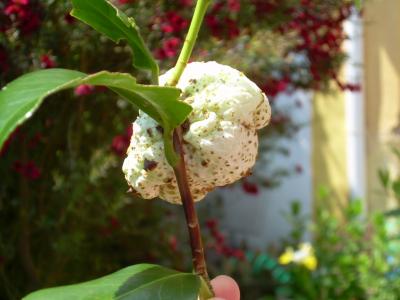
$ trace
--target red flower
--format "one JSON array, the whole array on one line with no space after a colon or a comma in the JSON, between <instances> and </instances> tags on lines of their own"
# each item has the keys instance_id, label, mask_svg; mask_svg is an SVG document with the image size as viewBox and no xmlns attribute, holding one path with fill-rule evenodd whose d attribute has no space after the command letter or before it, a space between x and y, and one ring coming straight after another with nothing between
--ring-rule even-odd
<instances>
[{"instance_id":1,"label":"red flower","mask_svg":"<svg viewBox=\"0 0 400 300\"><path fill-rule=\"evenodd\" d=\"M226 243L224 235L221 233L218 227L218 221L215 219L210 219L206 221L206 225L210 231L211 235L215 241L215 243L212 243L207 246L214 249L215 249L216 252L228 258L233 257L238 258L236 259L243 260L245 257L244 252L240 249L235 248L228 245Z\"/></svg>"},{"instance_id":2,"label":"red flower","mask_svg":"<svg viewBox=\"0 0 400 300\"><path fill-rule=\"evenodd\" d=\"M230 18L226 18L225 21L225 23L227 27L227 32L229 39L233 39L238 36L239 36L240 32L239 28L238 28L237 24L234 20Z\"/></svg>"},{"instance_id":3,"label":"red flower","mask_svg":"<svg viewBox=\"0 0 400 300\"><path fill-rule=\"evenodd\" d=\"M12 2L16 4L27 5L29 4L29 0L12 0Z\"/></svg>"},{"instance_id":4,"label":"red flower","mask_svg":"<svg viewBox=\"0 0 400 300\"><path fill-rule=\"evenodd\" d=\"M57 65L56 64L53 58L50 56L46 54L43 54L40 59L41 63L41 67L45 69L53 68Z\"/></svg>"},{"instance_id":5,"label":"red flower","mask_svg":"<svg viewBox=\"0 0 400 300\"><path fill-rule=\"evenodd\" d=\"M222 30L221 25L216 16L214 15L207 15L205 19L205 22L211 31L211 34L215 37L221 37Z\"/></svg>"},{"instance_id":6,"label":"red flower","mask_svg":"<svg viewBox=\"0 0 400 300\"><path fill-rule=\"evenodd\" d=\"M210 230L216 228L218 225L218 221L215 219L209 219L206 221L206 225Z\"/></svg>"},{"instance_id":7,"label":"red flower","mask_svg":"<svg viewBox=\"0 0 400 300\"><path fill-rule=\"evenodd\" d=\"M180 0L181 5L184 6L188 7L193 5L193 0Z\"/></svg>"},{"instance_id":8,"label":"red flower","mask_svg":"<svg viewBox=\"0 0 400 300\"><path fill-rule=\"evenodd\" d=\"M84 96L89 95L94 93L95 89L95 87L91 85L84 84L77 86L74 90L74 94L77 96Z\"/></svg>"},{"instance_id":9,"label":"red flower","mask_svg":"<svg viewBox=\"0 0 400 300\"><path fill-rule=\"evenodd\" d=\"M155 55L158 59L163 59L175 57L177 53L181 44L181 39L180 39L176 37L172 37L164 41L163 44L162 48L156 50Z\"/></svg>"},{"instance_id":10,"label":"red flower","mask_svg":"<svg viewBox=\"0 0 400 300\"><path fill-rule=\"evenodd\" d=\"M249 194L254 195L258 195L259 193L259 189L257 185L246 180L244 180L242 184L242 187L243 191Z\"/></svg>"},{"instance_id":11,"label":"red flower","mask_svg":"<svg viewBox=\"0 0 400 300\"><path fill-rule=\"evenodd\" d=\"M109 220L110 228L115 230L116 229L120 228L121 224L119 220L115 217L111 217Z\"/></svg>"},{"instance_id":12,"label":"red flower","mask_svg":"<svg viewBox=\"0 0 400 300\"><path fill-rule=\"evenodd\" d=\"M20 29L22 33L22 34L26 35L30 34L34 32L39 28L41 23L39 15L33 13L29 13L29 15L21 22Z\"/></svg>"},{"instance_id":13,"label":"red flower","mask_svg":"<svg viewBox=\"0 0 400 300\"><path fill-rule=\"evenodd\" d=\"M255 11L257 15L261 17L265 17L266 14L270 14L274 12L278 7L279 4L275 1L257 0L252 0L252 3L255 7Z\"/></svg>"},{"instance_id":14,"label":"red flower","mask_svg":"<svg viewBox=\"0 0 400 300\"><path fill-rule=\"evenodd\" d=\"M125 135L118 135L114 137L112 143L112 151L117 155L122 157L123 156L126 154L126 151L129 145L129 139L126 138Z\"/></svg>"},{"instance_id":15,"label":"red flower","mask_svg":"<svg viewBox=\"0 0 400 300\"><path fill-rule=\"evenodd\" d=\"M274 97L278 94L285 91L288 87L289 83L289 79L286 78L278 80L277 79L269 78L262 87L262 90L269 96Z\"/></svg>"},{"instance_id":16,"label":"red flower","mask_svg":"<svg viewBox=\"0 0 400 300\"><path fill-rule=\"evenodd\" d=\"M132 3L135 1L133 0L118 0L118 3L122 5L125 4Z\"/></svg>"},{"instance_id":17,"label":"red flower","mask_svg":"<svg viewBox=\"0 0 400 300\"><path fill-rule=\"evenodd\" d=\"M20 174L24 177L31 180L35 180L41 177L41 170L39 169L34 161L29 161L25 163L24 163L20 161L16 161L13 167L16 172Z\"/></svg>"},{"instance_id":18,"label":"red flower","mask_svg":"<svg viewBox=\"0 0 400 300\"><path fill-rule=\"evenodd\" d=\"M28 0L11 0L4 9L4 14L10 17L11 22L21 31L21 33L26 35L31 33L35 31L39 28L41 22L38 13L34 11L32 6L30 5ZM6 30L6 28L2 28L2 31Z\"/></svg>"},{"instance_id":19,"label":"red flower","mask_svg":"<svg viewBox=\"0 0 400 300\"><path fill-rule=\"evenodd\" d=\"M233 254L233 256L240 260L244 260L245 258L245 252L244 254L243 250L239 249L236 249Z\"/></svg>"},{"instance_id":20,"label":"red flower","mask_svg":"<svg viewBox=\"0 0 400 300\"><path fill-rule=\"evenodd\" d=\"M174 252L178 251L177 250L178 242L177 237L173 235L169 237L168 242L170 249Z\"/></svg>"},{"instance_id":21,"label":"red flower","mask_svg":"<svg viewBox=\"0 0 400 300\"><path fill-rule=\"evenodd\" d=\"M166 17L166 18L168 22L172 27L174 32L179 32L186 29L188 25L188 21L181 16L177 13L173 11L167 12Z\"/></svg>"},{"instance_id":22,"label":"red flower","mask_svg":"<svg viewBox=\"0 0 400 300\"><path fill-rule=\"evenodd\" d=\"M124 134L118 135L114 137L112 142L111 149L115 154L122 157L125 156L127 150L129 146L131 137L133 133L133 131L132 126L128 126Z\"/></svg>"},{"instance_id":23,"label":"red flower","mask_svg":"<svg viewBox=\"0 0 400 300\"><path fill-rule=\"evenodd\" d=\"M228 7L228 9L233 12L239 12L240 10L240 0L229 0L227 1Z\"/></svg>"}]
</instances>

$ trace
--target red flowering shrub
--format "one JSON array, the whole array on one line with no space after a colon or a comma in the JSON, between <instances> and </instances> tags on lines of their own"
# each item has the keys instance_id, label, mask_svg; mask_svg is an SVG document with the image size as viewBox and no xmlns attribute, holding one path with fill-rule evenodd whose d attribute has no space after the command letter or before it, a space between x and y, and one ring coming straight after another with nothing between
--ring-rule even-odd
<instances>
[{"instance_id":1,"label":"red flowering shrub","mask_svg":"<svg viewBox=\"0 0 400 300\"><path fill-rule=\"evenodd\" d=\"M210 233L213 240L209 242L206 246L209 250L211 249L215 251L226 258L235 258L239 260L245 260L245 255L243 249L233 247L228 245L225 240L225 236L220 232L218 221L215 219L208 219L206 222L206 226Z\"/></svg>"},{"instance_id":2,"label":"red flowering shrub","mask_svg":"<svg viewBox=\"0 0 400 300\"><path fill-rule=\"evenodd\" d=\"M30 161L26 162L16 161L13 166L13 169L18 173L25 177L26 179L35 180L41 177L41 170L39 169L34 161Z\"/></svg>"},{"instance_id":3,"label":"red flowering shrub","mask_svg":"<svg viewBox=\"0 0 400 300\"><path fill-rule=\"evenodd\" d=\"M58 94L56 101L48 101L33 118L15 132L0 151L0 272L6 278L7 286L0 285L0 298L19 298L31 288L52 284L56 278L59 283L70 283L113 271L129 263L153 261L181 269L187 264L180 248L180 233L182 228L175 217L180 208L168 208L170 215L166 220L167 210L161 202L137 201L134 196L126 193L127 187L121 172L122 158L129 144L130 131L125 131L136 115L127 103L106 92L103 88L81 85L72 93L66 92ZM356 90L360 87L339 82L337 74L345 56L340 45L345 38L342 27L342 21L350 15L349 1L251 0L214 0L210 8L202 31L194 60L217 60L242 70L265 90L271 100L279 93L294 88L324 89L333 78L341 87ZM0 86L22 74L35 69L61 66L90 73L103 69L132 72L129 53L123 44L116 46L69 15L70 1L0 0ZM133 0L113 0L114 4L123 6L128 15L134 15L163 70L170 68L183 44L194 4L192 0L167 1ZM283 112L274 114L270 128L262 133L270 138L289 136L297 129ZM215 251L228 257L243 259L243 252L229 245L215 225L209 225ZM275 185L278 174L268 178L244 180L242 184L244 191L250 195L258 194L260 185L267 187ZM148 80L147 74L135 72L139 80ZM80 98L72 101L73 95Z\"/></svg>"},{"instance_id":4,"label":"red flowering shrub","mask_svg":"<svg viewBox=\"0 0 400 300\"><path fill-rule=\"evenodd\" d=\"M132 127L131 125L126 128L126 129L124 134L115 136L113 139L111 147L112 151L117 155L121 157L125 157L128 147L130 143L130 139L132 135Z\"/></svg>"},{"instance_id":5,"label":"red flowering shrub","mask_svg":"<svg viewBox=\"0 0 400 300\"><path fill-rule=\"evenodd\" d=\"M4 20L4 24L1 28L1 31L5 32L13 28L19 31L23 35L28 35L36 31L40 26L41 21L40 20L41 7L38 5L37 1L27 0L11 0L5 1L3 0L2 3L3 8L0 13L3 15L0 19Z\"/></svg>"}]
</instances>

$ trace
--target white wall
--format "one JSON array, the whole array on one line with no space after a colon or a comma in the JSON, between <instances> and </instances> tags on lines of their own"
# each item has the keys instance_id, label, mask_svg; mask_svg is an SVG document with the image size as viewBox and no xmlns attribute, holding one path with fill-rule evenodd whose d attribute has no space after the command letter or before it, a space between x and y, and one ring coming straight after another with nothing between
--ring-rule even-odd
<instances>
[{"instance_id":1,"label":"white wall","mask_svg":"<svg viewBox=\"0 0 400 300\"><path fill-rule=\"evenodd\" d=\"M310 214L312 206L311 147L312 138L310 125L311 115L311 94L300 91L289 94L281 94L276 97L276 106L281 107L292 107L297 100L302 104L301 108L291 109L292 117L295 123L304 124L295 137L288 140L281 140L277 141L288 148L291 156L287 157L277 154L273 160L276 165L293 170L298 163L304 168L302 173L283 178L282 184L278 187L273 189L262 189L258 196L246 194L239 186L232 189L222 189L218 191L224 200L224 216L222 226L223 230L239 244L244 238L253 249L268 247L289 233L290 227L281 213L289 211L290 203L294 200L299 200L302 204L304 214Z\"/></svg>"}]
</instances>

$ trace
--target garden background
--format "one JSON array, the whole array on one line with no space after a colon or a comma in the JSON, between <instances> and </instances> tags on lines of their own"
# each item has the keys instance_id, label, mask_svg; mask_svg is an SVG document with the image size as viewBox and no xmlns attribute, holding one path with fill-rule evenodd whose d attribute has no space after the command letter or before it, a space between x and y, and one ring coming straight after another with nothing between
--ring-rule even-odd
<instances>
[{"instance_id":1,"label":"garden background","mask_svg":"<svg viewBox=\"0 0 400 300\"><path fill-rule=\"evenodd\" d=\"M397 212L400 196L399 165L400 103L400 36L392 34L400 25L398 0L369 0L360 12L352 1L284 0L215 1L209 10L193 60L215 60L241 70L266 92L273 108L271 125L262 132L259 160L253 174L233 186L223 188L211 194L198 206L212 275L229 274L239 281L245 299L399 299L399 257ZM77 282L107 274L127 265L142 262L157 263L180 270L190 270L190 257L182 208L157 201L144 201L128 193L121 167L131 134L130 125L136 116L130 105L103 89L83 85L70 92L64 92L47 100L35 116L13 133L0 153L0 299L19 299L29 291L43 287ZM147 74L131 69L128 48L123 44L118 46L71 17L69 1L0 0L0 87L27 71L43 68L65 67L91 73L104 69L131 72L145 82ZM193 9L193 1L118 0L113 2L136 19L150 48L165 70L173 65L179 52Z\"/></svg>"}]
</instances>

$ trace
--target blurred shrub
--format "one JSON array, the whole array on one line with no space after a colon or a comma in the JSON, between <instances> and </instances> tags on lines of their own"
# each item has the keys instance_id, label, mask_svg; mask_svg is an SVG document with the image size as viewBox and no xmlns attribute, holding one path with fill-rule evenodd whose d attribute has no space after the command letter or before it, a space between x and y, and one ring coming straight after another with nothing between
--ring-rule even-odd
<instances>
[{"instance_id":1,"label":"blurred shrub","mask_svg":"<svg viewBox=\"0 0 400 300\"><path fill-rule=\"evenodd\" d=\"M378 173L381 184L385 190L386 193L388 197L392 197L397 201L397 205L400 206L400 174L391 174L390 170L386 169L383 168L378 171ZM392 152L397 160L397 169L399 169L400 165L400 149L394 148L392 148Z\"/></svg>"},{"instance_id":2,"label":"blurred shrub","mask_svg":"<svg viewBox=\"0 0 400 300\"><path fill-rule=\"evenodd\" d=\"M287 265L286 269L290 278L284 289L283 299L375 299L382 300L397 299L400 294L400 266L399 253L394 253L390 247L390 240L386 229L385 216L379 213L369 217L365 216L361 201L354 200L349 202L347 207L343 209L340 215L334 213L327 203L327 199L322 199L317 207L312 224L312 247L307 252L304 248L297 251L290 258L290 247L281 255L279 260L281 264ZM315 264L307 264L312 257L316 258Z\"/></svg>"},{"instance_id":3,"label":"blurred shrub","mask_svg":"<svg viewBox=\"0 0 400 300\"><path fill-rule=\"evenodd\" d=\"M120 170L124 153L129 143L129 125L136 114L128 104L103 90L81 85L72 93L64 92L48 100L31 120L14 132L0 153L0 299L18 299L28 291L40 287L79 281L107 273L126 265L138 262L156 262L179 269L187 269L186 234L180 221L183 217L179 209L156 202L138 200L125 192L127 188ZM273 98L278 93L296 88L327 89L332 78L343 88L358 89L350 84L340 82L337 75L345 56L340 45L345 37L341 24L351 13L351 1L288 0L282 1L246 0L213 1L197 48L196 59L215 59L241 69L261 86L274 104ZM117 46L69 15L70 1L40 0L0 0L0 86L22 74L35 69L61 67L81 70L90 73L103 69L134 72L138 79L144 82L148 80L148 74L131 69L128 48L123 44ZM182 44L192 11L193 1L115 0L128 14L135 17L163 70L171 67ZM271 125L263 135L271 139L283 136L290 137L298 128L284 112L275 111ZM243 188L251 194L257 192L255 182L270 186L276 183L276 176L288 174L283 170L271 170L271 178L254 178L243 183ZM217 254L226 253L231 260L241 256L241 252L219 245ZM265 151L286 151L269 147Z\"/></svg>"},{"instance_id":4,"label":"blurred shrub","mask_svg":"<svg viewBox=\"0 0 400 300\"><path fill-rule=\"evenodd\" d=\"M234 255L222 255L218 257L218 268L233 275L240 283L243 299L320 300L342 299L347 300L397 300L400 294L400 251L391 244L392 240L388 233L386 216L379 213L369 217L364 215L361 202L356 200L352 201L339 214L330 208L326 198L320 204L315 213L312 221L301 213L301 208L297 202L292 203L291 214L287 215L291 224L296 226L287 239L283 240L281 249L271 249L261 252L250 251L244 247L233 249L231 253L240 253L240 256ZM301 242L306 229L310 227L312 235L312 243ZM297 227L302 229L301 234ZM327 195L326 191L322 192Z\"/></svg>"},{"instance_id":5,"label":"blurred shrub","mask_svg":"<svg viewBox=\"0 0 400 300\"><path fill-rule=\"evenodd\" d=\"M317 209L313 226L313 244L318 266L313 272L299 265L293 264L288 268L293 276L290 286L291 294L297 299L397 299L400 294L400 276L394 272L400 267L399 261L390 256L389 241L385 227L385 217L381 214L377 214L369 218L363 215L361 201L352 201L343 212L342 218L336 217L325 208Z\"/></svg>"}]
</instances>

